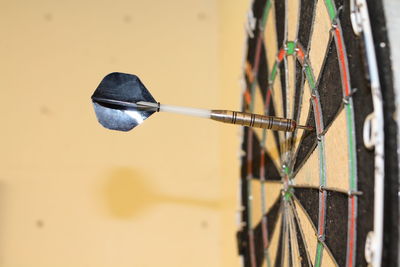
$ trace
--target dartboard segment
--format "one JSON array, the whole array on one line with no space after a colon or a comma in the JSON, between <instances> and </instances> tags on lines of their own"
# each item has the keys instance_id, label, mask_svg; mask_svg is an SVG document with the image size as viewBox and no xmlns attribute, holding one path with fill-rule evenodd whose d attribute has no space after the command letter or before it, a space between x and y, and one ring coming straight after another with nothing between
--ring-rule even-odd
<instances>
[{"instance_id":1,"label":"dartboard segment","mask_svg":"<svg viewBox=\"0 0 400 267\"><path fill-rule=\"evenodd\" d=\"M298 24L298 28L297 39L298 43L302 44L304 48L305 54L308 54L310 41L310 33L313 27L314 16L315 12L314 12L316 1L317 0L301 0L300 3L300 14L299 19L301 23Z\"/></svg>"},{"instance_id":2,"label":"dartboard segment","mask_svg":"<svg viewBox=\"0 0 400 267\"><path fill-rule=\"evenodd\" d=\"M335 43L333 39L331 39L328 51L326 57L324 61L323 68L319 75L319 79L317 83L317 86L321 103L322 113L324 120L325 129L328 129L330 125L343 107L343 91L341 83L337 82L341 79L340 73L339 60L338 61L337 51Z\"/></svg>"},{"instance_id":3,"label":"dartboard segment","mask_svg":"<svg viewBox=\"0 0 400 267\"><path fill-rule=\"evenodd\" d=\"M267 64L268 69L266 70L272 71L274 65L276 61L278 50L280 47L278 44L276 31L276 27L275 20L276 22L275 6L276 5L272 4L271 5L268 12L268 18L266 22L264 34L263 38L264 40L268 40L268 48L265 48L268 65Z\"/></svg>"},{"instance_id":4,"label":"dartboard segment","mask_svg":"<svg viewBox=\"0 0 400 267\"><path fill-rule=\"evenodd\" d=\"M275 180L280 181L280 170L278 170L273 160L270 155L262 146L258 138L253 129L249 128L245 128L244 132L244 136L247 140L242 146L243 151L247 151L248 152L246 157L243 157L242 162L243 162L241 171L243 179L249 177L249 174L252 179L260 179L261 166L263 166L264 178L266 180ZM264 149L264 154L263 159L261 156Z\"/></svg>"}]
</instances>

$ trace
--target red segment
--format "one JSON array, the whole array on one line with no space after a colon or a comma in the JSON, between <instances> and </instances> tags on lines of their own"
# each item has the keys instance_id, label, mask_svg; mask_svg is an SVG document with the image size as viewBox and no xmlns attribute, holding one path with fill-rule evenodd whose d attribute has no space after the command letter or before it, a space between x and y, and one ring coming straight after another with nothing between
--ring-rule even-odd
<instances>
[{"instance_id":1,"label":"red segment","mask_svg":"<svg viewBox=\"0 0 400 267\"><path fill-rule=\"evenodd\" d=\"M355 196L352 196L350 199L350 206L351 204L350 211L350 222L349 245L349 251L348 258L347 263L348 261L348 266L353 266L353 260L354 246L354 242L355 218Z\"/></svg>"},{"instance_id":2,"label":"red segment","mask_svg":"<svg viewBox=\"0 0 400 267\"><path fill-rule=\"evenodd\" d=\"M271 95L271 91L269 88L267 91L265 103L264 110L264 112L267 116L269 113L269 108Z\"/></svg>"},{"instance_id":3,"label":"red segment","mask_svg":"<svg viewBox=\"0 0 400 267\"><path fill-rule=\"evenodd\" d=\"M283 58L286 52L284 49L281 49L279 52L278 57L278 61L282 61Z\"/></svg>"},{"instance_id":4,"label":"red segment","mask_svg":"<svg viewBox=\"0 0 400 267\"><path fill-rule=\"evenodd\" d=\"M339 59L341 64L340 64L342 71L342 81L344 85L345 89L345 96L348 96L350 93L348 81L348 75L346 66L345 61L344 51L343 42L339 28L337 27L335 30L335 34L338 42L337 42L339 53Z\"/></svg>"},{"instance_id":5,"label":"red segment","mask_svg":"<svg viewBox=\"0 0 400 267\"><path fill-rule=\"evenodd\" d=\"M302 63L303 63L305 55L303 49L299 46L296 47L298 48L297 55L298 57Z\"/></svg>"},{"instance_id":6,"label":"red segment","mask_svg":"<svg viewBox=\"0 0 400 267\"><path fill-rule=\"evenodd\" d=\"M251 257L250 255L251 259L251 265L252 267L256 267L255 249L254 244L254 237L252 229L251 231L250 229L249 234L250 251Z\"/></svg>"},{"instance_id":7,"label":"red segment","mask_svg":"<svg viewBox=\"0 0 400 267\"><path fill-rule=\"evenodd\" d=\"M321 237L324 233L324 227L325 209L325 192L321 192L323 193L320 193L320 198L321 204L320 209L318 231L319 235L321 235Z\"/></svg>"},{"instance_id":8,"label":"red segment","mask_svg":"<svg viewBox=\"0 0 400 267\"><path fill-rule=\"evenodd\" d=\"M248 90L247 89L244 93L244 96L246 104L250 104L251 102L251 96Z\"/></svg>"},{"instance_id":9,"label":"red segment","mask_svg":"<svg viewBox=\"0 0 400 267\"><path fill-rule=\"evenodd\" d=\"M248 136L247 153L247 173L250 177L252 174L252 148L253 134L251 130L249 128L248 130Z\"/></svg>"},{"instance_id":10,"label":"red segment","mask_svg":"<svg viewBox=\"0 0 400 267\"><path fill-rule=\"evenodd\" d=\"M267 220L265 216L263 214L262 223L262 230L264 243L264 247L265 249L269 247L268 237L267 224Z\"/></svg>"},{"instance_id":11,"label":"red segment","mask_svg":"<svg viewBox=\"0 0 400 267\"><path fill-rule=\"evenodd\" d=\"M315 106L315 114L317 125L317 131L319 135L322 131L321 123L320 118L320 112L318 103L318 99L316 98L317 97L313 98Z\"/></svg>"}]
</instances>

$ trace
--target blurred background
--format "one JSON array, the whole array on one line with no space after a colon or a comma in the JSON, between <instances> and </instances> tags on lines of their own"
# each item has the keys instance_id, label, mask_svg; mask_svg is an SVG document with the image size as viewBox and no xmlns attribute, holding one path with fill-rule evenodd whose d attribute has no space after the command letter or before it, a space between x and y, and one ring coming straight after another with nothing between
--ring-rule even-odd
<instances>
[{"instance_id":1,"label":"blurred background","mask_svg":"<svg viewBox=\"0 0 400 267\"><path fill-rule=\"evenodd\" d=\"M90 96L105 75L115 71L137 74L158 101L168 104L203 108L240 109L240 78L244 44L244 25L249 2L238 0L171 0L167 1L125 0L60 0L10 1L0 0L0 90L1 94L0 171L0 266L8 267L89 266L239 266L236 246L240 129L234 126L171 114L156 114L132 132L124 133L104 129L97 121L91 105Z\"/></svg>"}]
</instances>

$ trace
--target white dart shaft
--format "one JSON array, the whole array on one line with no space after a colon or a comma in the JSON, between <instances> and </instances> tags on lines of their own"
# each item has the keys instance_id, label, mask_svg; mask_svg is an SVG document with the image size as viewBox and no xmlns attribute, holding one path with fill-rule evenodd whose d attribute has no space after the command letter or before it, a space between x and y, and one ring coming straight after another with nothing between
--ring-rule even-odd
<instances>
[{"instance_id":1,"label":"white dart shaft","mask_svg":"<svg viewBox=\"0 0 400 267\"><path fill-rule=\"evenodd\" d=\"M206 118L210 118L211 114L211 112L210 110L194 108L184 107L168 105L160 104L160 111L187 115L193 116Z\"/></svg>"},{"instance_id":2,"label":"white dart shaft","mask_svg":"<svg viewBox=\"0 0 400 267\"><path fill-rule=\"evenodd\" d=\"M145 102L139 102L136 104L150 107L154 107L156 109L161 112L166 112L180 114L199 117L208 118L212 117L211 116L211 110L194 108L177 106L161 104Z\"/></svg>"}]
</instances>

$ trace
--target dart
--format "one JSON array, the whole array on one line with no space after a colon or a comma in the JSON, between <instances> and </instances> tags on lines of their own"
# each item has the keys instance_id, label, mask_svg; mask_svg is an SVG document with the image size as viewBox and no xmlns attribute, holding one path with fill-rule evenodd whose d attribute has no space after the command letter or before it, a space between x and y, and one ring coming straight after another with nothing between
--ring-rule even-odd
<instances>
[{"instance_id":1,"label":"dart","mask_svg":"<svg viewBox=\"0 0 400 267\"><path fill-rule=\"evenodd\" d=\"M156 112L168 112L206 118L225 123L234 124L250 127L262 128L277 131L293 132L297 129L301 129L310 131L314 128L309 126L297 125L295 120L270 116L227 110L212 110L166 105L156 101L147 89L136 75L114 72L105 76L95 91L92 96L92 100L97 118L101 125L109 129L121 131L128 131L139 125L146 119Z\"/></svg>"}]
</instances>

